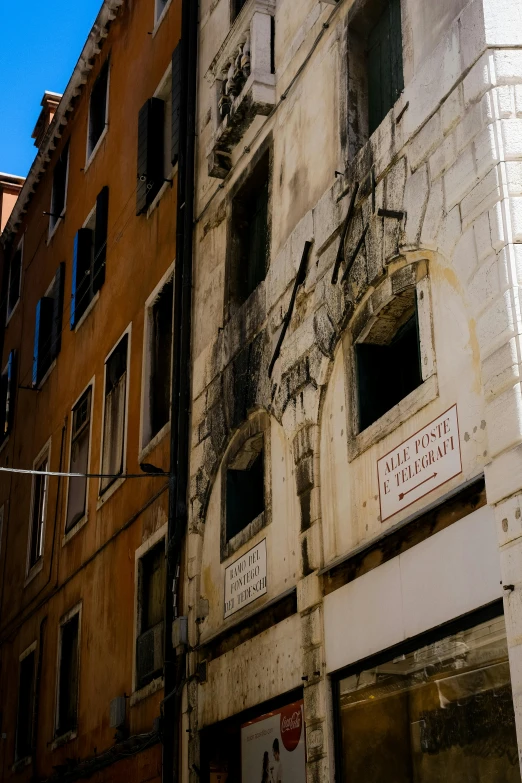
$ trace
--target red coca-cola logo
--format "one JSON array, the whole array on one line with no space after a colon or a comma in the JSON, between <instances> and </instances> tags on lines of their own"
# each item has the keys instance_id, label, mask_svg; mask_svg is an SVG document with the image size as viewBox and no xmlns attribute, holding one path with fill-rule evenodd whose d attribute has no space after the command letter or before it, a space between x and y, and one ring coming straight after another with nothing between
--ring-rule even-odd
<instances>
[{"instance_id":1,"label":"red coca-cola logo","mask_svg":"<svg viewBox=\"0 0 522 783\"><path fill-rule=\"evenodd\" d=\"M301 737L303 721L302 706L299 704L292 704L282 710L280 718L280 731L283 744L287 751L291 752L295 750L300 741Z\"/></svg>"}]
</instances>

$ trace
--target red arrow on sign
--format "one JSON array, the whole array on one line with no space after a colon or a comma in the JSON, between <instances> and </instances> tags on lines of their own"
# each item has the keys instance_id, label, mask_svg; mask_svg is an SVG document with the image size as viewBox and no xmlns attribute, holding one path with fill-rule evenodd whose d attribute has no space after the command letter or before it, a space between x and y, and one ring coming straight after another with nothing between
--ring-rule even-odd
<instances>
[{"instance_id":1,"label":"red arrow on sign","mask_svg":"<svg viewBox=\"0 0 522 783\"><path fill-rule=\"evenodd\" d=\"M405 496L424 484L437 476L437 475L436 471L432 476L429 477L410 489L404 492L399 494L399 500L402 500Z\"/></svg>"}]
</instances>

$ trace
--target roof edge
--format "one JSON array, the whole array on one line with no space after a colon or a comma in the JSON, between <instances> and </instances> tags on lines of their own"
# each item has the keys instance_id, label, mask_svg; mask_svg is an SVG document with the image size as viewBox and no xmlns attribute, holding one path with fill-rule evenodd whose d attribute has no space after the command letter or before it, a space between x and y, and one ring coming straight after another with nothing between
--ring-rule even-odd
<instances>
[{"instance_id":1,"label":"roof edge","mask_svg":"<svg viewBox=\"0 0 522 783\"><path fill-rule=\"evenodd\" d=\"M72 101L80 94L82 87L87 81L88 76L93 67L92 59L101 52L100 41L107 37L109 24L115 19L120 7L124 4L125 0L104 0L101 8L93 25L49 127L46 132L40 149L36 155L9 219L0 237L0 241L5 247L11 235L16 231L27 208L29 199L36 189L41 177L50 161L51 154L56 146L55 140L61 137L61 129L67 125L68 119L67 115L70 109Z\"/></svg>"}]
</instances>

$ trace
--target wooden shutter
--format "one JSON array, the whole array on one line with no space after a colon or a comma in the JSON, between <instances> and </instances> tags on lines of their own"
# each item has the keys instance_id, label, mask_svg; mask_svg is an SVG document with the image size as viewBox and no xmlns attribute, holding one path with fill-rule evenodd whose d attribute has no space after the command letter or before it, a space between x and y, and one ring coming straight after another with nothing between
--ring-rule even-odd
<instances>
[{"instance_id":1,"label":"wooden shutter","mask_svg":"<svg viewBox=\"0 0 522 783\"><path fill-rule=\"evenodd\" d=\"M32 380L33 386L37 386L39 382L51 364L52 348L51 343L53 312L54 303L52 297L44 297L37 302L36 313L34 347Z\"/></svg>"},{"instance_id":2,"label":"wooden shutter","mask_svg":"<svg viewBox=\"0 0 522 783\"><path fill-rule=\"evenodd\" d=\"M402 41L400 0L388 0L387 5L379 20L369 35L368 46L368 87L369 109L369 129L370 135L375 130L395 103L404 88L402 53Z\"/></svg>"},{"instance_id":3,"label":"wooden shutter","mask_svg":"<svg viewBox=\"0 0 522 783\"><path fill-rule=\"evenodd\" d=\"M163 184L164 178L164 163L163 159L164 151L164 102L156 98L149 98L139 111L138 126L137 204L135 213L139 215L145 212Z\"/></svg>"},{"instance_id":4,"label":"wooden shutter","mask_svg":"<svg viewBox=\"0 0 522 783\"><path fill-rule=\"evenodd\" d=\"M70 317L70 326L72 330L87 307L88 301L88 292L89 288L88 284L91 264L92 244L92 231L89 229L80 229L75 236L73 255L72 282L72 295Z\"/></svg>"},{"instance_id":5,"label":"wooden shutter","mask_svg":"<svg viewBox=\"0 0 522 783\"><path fill-rule=\"evenodd\" d=\"M102 286L105 280L105 274L108 228L108 217L109 189L106 185L99 194L96 203L96 218L94 236L93 288L93 293L96 293Z\"/></svg>"},{"instance_id":6,"label":"wooden shutter","mask_svg":"<svg viewBox=\"0 0 522 783\"><path fill-rule=\"evenodd\" d=\"M60 352L61 348L61 337L63 313L64 288L65 270L65 264L63 261L59 266L54 279L52 296L53 300L52 331L51 341L52 343L52 359L56 358Z\"/></svg>"},{"instance_id":7,"label":"wooden shutter","mask_svg":"<svg viewBox=\"0 0 522 783\"><path fill-rule=\"evenodd\" d=\"M173 166L178 162L179 155L180 137L181 86L181 46L179 43L172 54L172 107L171 138L171 160Z\"/></svg>"}]
</instances>

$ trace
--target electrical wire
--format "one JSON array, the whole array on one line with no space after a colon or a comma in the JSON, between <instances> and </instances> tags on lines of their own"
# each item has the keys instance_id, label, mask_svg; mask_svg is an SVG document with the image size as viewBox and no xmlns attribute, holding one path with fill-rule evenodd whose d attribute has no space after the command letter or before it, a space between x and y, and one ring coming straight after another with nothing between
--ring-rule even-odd
<instances>
[{"instance_id":1,"label":"electrical wire","mask_svg":"<svg viewBox=\"0 0 522 783\"><path fill-rule=\"evenodd\" d=\"M28 475L51 476L63 477L80 478L139 478L162 477L167 477L172 474L162 471L143 472L138 474L130 474L120 473L116 474L94 473L81 473L53 471L42 471L34 469L24 469L4 467L0 467L0 472Z\"/></svg>"}]
</instances>

